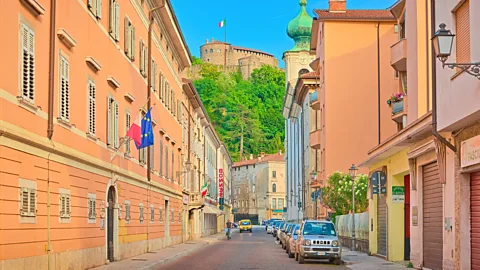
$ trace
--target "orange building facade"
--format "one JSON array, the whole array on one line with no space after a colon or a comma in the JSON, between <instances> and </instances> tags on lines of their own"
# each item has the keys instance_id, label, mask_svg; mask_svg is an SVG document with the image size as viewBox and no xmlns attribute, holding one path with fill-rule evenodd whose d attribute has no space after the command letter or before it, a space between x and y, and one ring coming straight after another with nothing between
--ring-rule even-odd
<instances>
[{"instance_id":1,"label":"orange building facade","mask_svg":"<svg viewBox=\"0 0 480 270\"><path fill-rule=\"evenodd\" d=\"M4 269L86 269L185 241L196 236L189 231L201 227L188 211L192 196L198 193L198 187L203 184L198 178L197 193L191 193L193 175L185 172L193 146L187 146L191 142L190 131L194 129L188 124L194 112L189 112L191 95L198 95L195 90L187 95L184 93L183 70L191 65L191 58L169 0L153 13L152 64L147 63L149 8L159 7L164 4L159 0L70 0L70 1L56 1L55 7L47 0L2 1L0 17L4 25L10 25L2 30L4 36L3 49L0 52L0 260ZM146 151L138 151L133 142L124 140L128 128L138 116L147 112L147 74L151 67L151 101L155 144L151 146L151 181L147 181Z\"/></svg>"}]
</instances>

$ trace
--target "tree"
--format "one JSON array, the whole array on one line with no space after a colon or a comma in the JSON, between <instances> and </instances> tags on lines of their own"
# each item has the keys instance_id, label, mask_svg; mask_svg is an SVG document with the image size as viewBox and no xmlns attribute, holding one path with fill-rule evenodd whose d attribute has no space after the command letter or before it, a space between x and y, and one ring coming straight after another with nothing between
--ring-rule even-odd
<instances>
[{"instance_id":1,"label":"tree","mask_svg":"<svg viewBox=\"0 0 480 270\"><path fill-rule=\"evenodd\" d=\"M352 180L349 175L342 172L336 172L329 176L326 187L322 189L321 197L324 205L334 211L336 215L342 215L350 213L352 209ZM361 213L366 211L368 207L367 188L368 190L368 176L363 174L357 176L355 183L355 213Z\"/></svg>"}]
</instances>

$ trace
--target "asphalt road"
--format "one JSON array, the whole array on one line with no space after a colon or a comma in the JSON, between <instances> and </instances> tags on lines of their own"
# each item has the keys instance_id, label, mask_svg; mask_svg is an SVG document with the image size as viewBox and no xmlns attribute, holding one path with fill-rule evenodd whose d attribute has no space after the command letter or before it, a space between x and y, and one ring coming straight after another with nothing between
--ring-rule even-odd
<instances>
[{"instance_id":1,"label":"asphalt road","mask_svg":"<svg viewBox=\"0 0 480 270\"><path fill-rule=\"evenodd\" d=\"M280 245L275 244L275 240L271 235L266 233L264 227L257 227L253 229L253 233L234 233L231 240L221 240L185 257L171 263L158 268L158 270L174 270L178 269L193 270L256 270L266 270L270 269L274 270L287 269L348 269L343 266L337 266L321 261L307 261L302 265L298 264L294 259L290 259Z\"/></svg>"}]
</instances>

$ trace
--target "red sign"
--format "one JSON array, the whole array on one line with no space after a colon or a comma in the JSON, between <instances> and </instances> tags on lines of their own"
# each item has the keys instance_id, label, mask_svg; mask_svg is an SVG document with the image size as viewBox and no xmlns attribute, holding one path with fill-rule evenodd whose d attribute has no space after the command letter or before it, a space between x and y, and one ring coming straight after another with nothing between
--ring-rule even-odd
<instances>
[{"instance_id":1,"label":"red sign","mask_svg":"<svg viewBox=\"0 0 480 270\"><path fill-rule=\"evenodd\" d=\"M219 198L224 198L224 179L223 168L222 170L220 167L218 176L219 178Z\"/></svg>"}]
</instances>

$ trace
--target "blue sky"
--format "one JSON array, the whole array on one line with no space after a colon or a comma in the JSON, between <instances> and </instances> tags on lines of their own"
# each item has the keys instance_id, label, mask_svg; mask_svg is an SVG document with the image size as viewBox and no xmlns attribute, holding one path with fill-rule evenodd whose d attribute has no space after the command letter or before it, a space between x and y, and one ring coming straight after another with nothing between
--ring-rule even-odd
<instances>
[{"instance_id":1,"label":"blue sky","mask_svg":"<svg viewBox=\"0 0 480 270\"><path fill-rule=\"evenodd\" d=\"M239 1L227 0L171 0L185 37L192 55L199 56L199 47L208 39L224 40L224 30L218 27L218 23L225 18L227 19L227 42L239 46L257 49L273 54L280 60L280 64L283 68L282 53L293 46L293 41L286 35L286 27L289 21L299 13L299 0L243 0ZM397 0L347 0L347 9L384 9L389 7ZM328 9L328 0L309 0L307 7L309 13L313 18L313 9Z\"/></svg>"}]
</instances>

